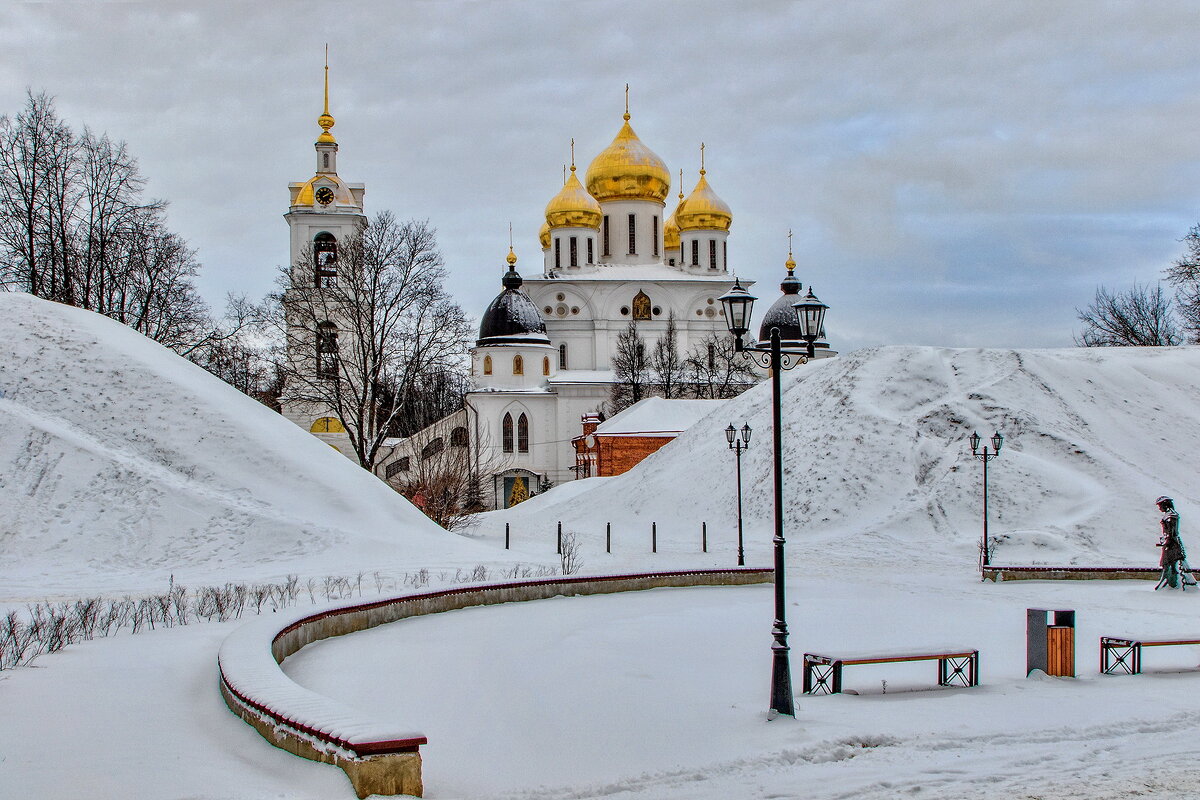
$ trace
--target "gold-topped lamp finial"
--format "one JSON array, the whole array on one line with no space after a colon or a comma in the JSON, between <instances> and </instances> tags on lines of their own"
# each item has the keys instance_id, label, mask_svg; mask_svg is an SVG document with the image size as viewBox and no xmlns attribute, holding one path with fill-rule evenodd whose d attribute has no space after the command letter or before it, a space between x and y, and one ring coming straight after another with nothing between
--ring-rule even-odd
<instances>
[{"instance_id":1,"label":"gold-topped lamp finial","mask_svg":"<svg viewBox=\"0 0 1200 800\"><path fill-rule=\"evenodd\" d=\"M330 133L330 129L335 125L335 121L329 111L329 76L328 53L328 46L326 43L325 51L324 102L324 108L323 112L318 119L318 125L322 128L322 132L318 138L318 142L335 142L334 136Z\"/></svg>"}]
</instances>

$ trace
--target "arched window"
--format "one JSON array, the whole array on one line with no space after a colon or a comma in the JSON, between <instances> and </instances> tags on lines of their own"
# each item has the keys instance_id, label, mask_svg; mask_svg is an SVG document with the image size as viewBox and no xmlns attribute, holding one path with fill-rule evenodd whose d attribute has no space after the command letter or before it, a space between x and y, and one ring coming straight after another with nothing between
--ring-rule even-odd
<instances>
[{"instance_id":1,"label":"arched window","mask_svg":"<svg viewBox=\"0 0 1200 800\"><path fill-rule=\"evenodd\" d=\"M504 453L513 453L513 420L510 413L505 413L502 424L502 448Z\"/></svg>"},{"instance_id":2,"label":"arched window","mask_svg":"<svg viewBox=\"0 0 1200 800\"><path fill-rule=\"evenodd\" d=\"M651 320L651 302L649 297L643 291L639 291L632 301L632 314L634 320Z\"/></svg>"},{"instance_id":3,"label":"arched window","mask_svg":"<svg viewBox=\"0 0 1200 800\"><path fill-rule=\"evenodd\" d=\"M567 369L567 344L564 343L559 345L559 369Z\"/></svg>"},{"instance_id":4,"label":"arched window","mask_svg":"<svg viewBox=\"0 0 1200 800\"><path fill-rule=\"evenodd\" d=\"M338 364L338 335L336 326L329 321L318 323L316 333L316 367L318 378L337 380L339 371Z\"/></svg>"},{"instance_id":5,"label":"arched window","mask_svg":"<svg viewBox=\"0 0 1200 800\"><path fill-rule=\"evenodd\" d=\"M426 460L442 452L444 448L444 440L440 437L436 437L423 447L421 453L422 460Z\"/></svg>"},{"instance_id":6,"label":"arched window","mask_svg":"<svg viewBox=\"0 0 1200 800\"><path fill-rule=\"evenodd\" d=\"M450 437L450 443L452 447L466 447L468 444L468 433L466 428L460 426L452 429Z\"/></svg>"},{"instance_id":7,"label":"arched window","mask_svg":"<svg viewBox=\"0 0 1200 800\"><path fill-rule=\"evenodd\" d=\"M550 376L550 359L547 357L543 357L543 376Z\"/></svg>"},{"instance_id":8,"label":"arched window","mask_svg":"<svg viewBox=\"0 0 1200 800\"><path fill-rule=\"evenodd\" d=\"M485 355L483 363L483 375L492 375L492 360L490 355Z\"/></svg>"},{"instance_id":9,"label":"arched window","mask_svg":"<svg viewBox=\"0 0 1200 800\"><path fill-rule=\"evenodd\" d=\"M709 269L717 269L717 244L715 239L709 239Z\"/></svg>"},{"instance_id":10,"label":"arched window","mask_svg":"<svg viewBox=\"0 0 1200 800\"><path fill-rule=\"evenodd\" d=\"M524 375L523 363L523 359L521 355L515 355L513 358L513 375Z\"/></svg>"},{"instance_id":11,"label":"arched window","mask_svg":"<svg viewBox=\"0 0 1200 800\"><path fill-rule=\"evenodd\" d=\"M698 239L692 239L692 256L691 265L698 265L699 253Z\"/></svg>"},{"instance_id":12,"label":"arched window","mask_svg":"<svg viewBox=\"0 0 1200 800\"><path fill-rule=\"evenodd\" d=\"M323 232L314 237L314 253L316 285L320 289L336 286L337 266L337 243L335 237L327 232Z\"/></svg>"},{"instance_id":13,"label":"arched window","mask_svg":"<svg viewBox=\"0 0 1200 800\"><path fill-rule=\"evenodd\" d=\"M529 453L529 425L527 415L522 413L517 422L517 437L518 453Z\"/></svg>"}]
</instances>

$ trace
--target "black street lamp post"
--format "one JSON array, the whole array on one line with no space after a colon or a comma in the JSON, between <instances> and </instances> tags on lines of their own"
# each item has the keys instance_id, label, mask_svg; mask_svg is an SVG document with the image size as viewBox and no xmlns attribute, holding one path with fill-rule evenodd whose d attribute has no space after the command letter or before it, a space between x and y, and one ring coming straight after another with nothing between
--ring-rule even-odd
<instances>
[{"instance_id":1,"label":"black street lamp post","mask_svg":"<svg viewBox=\"0 0 1200 800\"><path fill-rule=\"evenodd\" d=\"M724 432L730 449L734 450L736 459L737 501L737 538L738 546L737 551L737 566L744 566L742 495L742 488L740 463L742 451L748 448L752 430L748 424L743 425L739 433L731 423Z\"/></svg>"},{"instance_id":2,"label":"black street lamp post","mask_svg":"<svg viewBox=\"0 0 1200 800\"><path fill-rule=\"evenodd\" d=\"M974 458L981 459L983 466L983 529L981 545L981 567L986 567L990 565L988 529L988 462L998 456L1003 442L1003 438L997 430L991 438L991 451L989 451L988 444L984 444L981 452L980 445L982 439L977 432L973 432L969 440Z\"/></svg>"},{"instance_id":3,"label":"black street lamp post","mask_svg":"<svg viewBox=\"0 0 1200 800\"><path fill-rule=\"evenodd\" d=\"M754 298L736 279L735 286L721 298L728 327L735 340L735 350L755 359L762 366L770 369L772 384L772 411L775 509L774 562L775 617L772 629L773 642L772 646L773 660L770 710L773 715L795 716L791 682L787 640L784 545L781 398L781 372L807 361L815 355L814 344L820 334L827 306L819 301L811 290L803 300L794 304L801 335L808 345L804 353L782 348L779 327L771 327L769 343L745 344L742 337L748 332Z\"/></svg>"}]
</instances>

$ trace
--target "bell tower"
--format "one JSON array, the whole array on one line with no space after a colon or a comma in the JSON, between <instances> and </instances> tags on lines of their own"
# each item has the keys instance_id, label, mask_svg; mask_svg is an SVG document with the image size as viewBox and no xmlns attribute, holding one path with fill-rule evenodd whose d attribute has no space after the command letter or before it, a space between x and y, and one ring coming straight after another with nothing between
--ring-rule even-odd
<instances>
[{"instance_id":1,"label":"bell tower","mask_svg":"<svg viewBox=\"0 0 1200 800\"><path fill-rule=\"evenodd\" d=\"M336 122L329 110L329 75L328 50L326 46L323 111L316 120L321 131L315 142L316 168L313 176L306 181L289 183L290 198L289 209L284 215L290 230L289 259L290 285L284 295L285 308L298 293L336 287L338 278L339 247L341 242L358 233L366 222L363 203L365 184L344 182L337 173L338 144L331 130ZM313 408L290 399L286 386L282 401L284 416L350 455L341 425L328 409ZM318 343L317 351L328 350L324 364L319 356L311 366L313 370L330 372L329 379L336 378L332 366L337 364L338 320L330 319L321 322L312 334ZM290 352L289 356L297 363L314 362L303 354Z\"/></svg>"}]
</instances>

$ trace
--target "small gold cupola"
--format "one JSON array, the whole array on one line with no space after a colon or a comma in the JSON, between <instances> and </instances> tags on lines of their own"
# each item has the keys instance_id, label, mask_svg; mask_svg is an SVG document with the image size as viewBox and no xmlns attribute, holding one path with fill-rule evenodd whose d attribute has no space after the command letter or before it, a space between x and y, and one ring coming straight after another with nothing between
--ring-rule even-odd
<instances>
[{"instance_id":1,"label":"small gold cupola","mask_svg":"<svg viewBox=\"0 0 1200 800\"><path fill-rule=\"evenodd\" d=\"M732 223L732 213L728 205L721 200L708 184L704 164L704 144L701 143L701 159L700 178L692 192L676 210L675 217L681 231L698 230L715 230L728 231Z\"/></svg>"},{"instance_id":2,"label":"small gold cupola","mask_svg":"<svg viewBox=\"0 0 1200 800\"><path fill-rule=\"evenodd\" d=\"M576 175L576 167L574 163L574 140L571 139L572 161L569 174L562 189L546 206L545 212L547 231L563 227L577 227L599 229L603 216L601 208L596 199L586 191Z\"/></svg>"},{"instance_id":3,"label":"small gold cupola","mask_svg":"<svg viewBox=\"0 0 1200 800\"><path fill-rule=\"evenodd\" d=\"M626 91L626 107L623 125L610 145L594 158L586 171L586 184L588 192L599 202L619 200L645 200L664 204L670 189L670 175L663 160L640 140L629 124L628 85Z\"/></svg>"},{"instance_id":4,"label":"small gold cupola","mask_svg":"<svg viewBox=\"0 0 1200 800\"><path fill-rule=\"evenodd\" d=\"M676 208L664 223L663 227L664 245L665 250L669 252L674 250L678 250L680 246L680 230L677 218L678 210L682 207L684 200L684 196L682 190L682 168L680 171L680 191L678 195L678 202Z\"/></svg>"}]
</instances>

